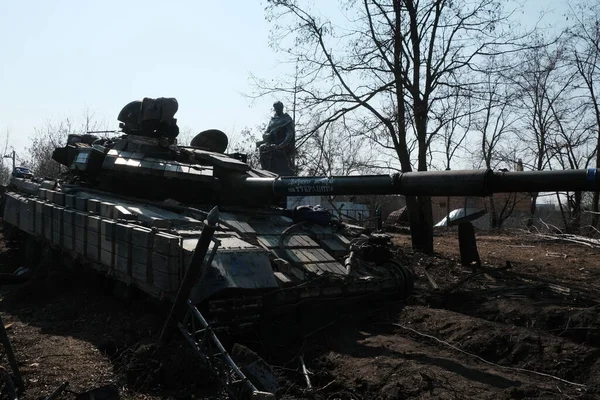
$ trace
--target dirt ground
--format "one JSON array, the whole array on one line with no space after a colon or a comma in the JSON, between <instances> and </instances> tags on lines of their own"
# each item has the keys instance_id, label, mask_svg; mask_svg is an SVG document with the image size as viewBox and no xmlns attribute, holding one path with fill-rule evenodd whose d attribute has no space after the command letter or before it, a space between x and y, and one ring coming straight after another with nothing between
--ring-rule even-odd
<instances>
[{"instance_id":1,"label":"dirt ground","mask_svg":"<svg viewBox=\"0 0 600 400\"><path fill-rule=\"evenodd\" d=\"M480 233L476 237L484 271L460 266L456 231L439 232L435 238L436 254L428 257L408 250L409 237L394 234L397 258L411 267L417 277L415 294L406 302L372 302L368 299L345 309L305 308L278 320L265 321L253 332L225 339L226 345L239 341L263 355L279 377L281 398L292 399L600 399L600 250L572 243L542 239L522 232ZM155 343L165 316L165 307L140 297L126 302L115 298L110 282L89 272L79 271L72 275L56 274L42 281L19 287L3 287L0 312L16 353L26 389L19 399L44 399L63 382L69 382L69 389L77 393L106 384L116 384L122 398L221 399L225 397L182 340L177 339L159 350ZM18 268L19 259L9 245L0 249L0 269L5 272ZM312 389L308 391L297 356L302 355L310 374ZM0 349L0 363L7 368L5 353ZM65 393L59 399L75 398L73 394Z\"/></svg>"}]
</instances>

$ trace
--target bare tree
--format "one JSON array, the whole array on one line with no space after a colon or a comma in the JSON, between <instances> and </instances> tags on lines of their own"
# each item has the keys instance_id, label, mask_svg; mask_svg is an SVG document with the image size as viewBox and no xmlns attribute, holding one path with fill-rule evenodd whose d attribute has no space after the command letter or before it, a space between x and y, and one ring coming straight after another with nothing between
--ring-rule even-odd
<instances>
[{"instance_id":1,"label":"bare tree","mask_svg":"<svg viewBox=\"0 0 600 400\"><path fill-rule=\"evenodd\" d=\"M571 95L565 96L564 101L554 103L549 107L555 120L555 132L548 144L554 162L562 169L576 169L587 168L592 162L597 150L593 143L593 133L588 127L585 120L579 117L587 108L585 102L582 102L574 86L570 91ZM580 228L583 194L580 190L574 193L566 192L563 197L557 192L557 198L566 232L578 232ZM562 203L566 198L566 208ZM549 168L553 168L553 162Z\"/></svg>"},{"instance_id":2,"label":"bare tree","mask_svg":"<svg viewBox=\"0 0 600 400\"><path fill-rule=\"evenodd\" d=\"M455 84L467 91L471 84L462 71L479 69L478 63L490 54L507 51L513 48L512 31L506 28L511 14L504 12L500 0L479 0L460 2L445 0L431 0L418 2L413 0L367 0L342 2L346 15L327 18L294 0L269 0L267 10L268 18L274 25L272 32L274 46L289 57L289 61L298 62L301 85L298 95L298 108L317 117L310 132L314 132L343 117L348 122L370 120L369 128L362 133L385 147L393 149L402 171L427 170L430 145L442 128L431 115L447 94L441 89ZM429 196L407 197L413 247L428 252L433 251L433 240L431 202ZM259 82L258 86L264 94L279 91L291 93L292 84ZM411 152L413 144L416 155ZM460 74L461 80L455 79Z\"/></svg>"},{"instance_id":3,"label":"bare tree","mask_svg":"<svg viewBox=\"0 0 600 400\"><path fill-rule=\"evenodd\" d=\"M473 119L474 113L472 96L466 96L461 93L461 89L459 85L449 89L446 98L440 100L438 109L432 111L432 119L436 121L436 125L440 127L439 134L439 141L443 145L444 169L451 170L453 162L458 152L464 149L468 134L472 128ZM434 149L430 148L430 152L434 153Z\"/></svg>"},{"instance_id":4,"label":"bare tree","mask_svg":"<svg viewBox=\"0 0 600 400\"><path fill-rule=\"evenodd\" d=\"M196 132L190 128L188 127L184 127L182 128L181 128L177 137L177 142L179 146L189 146L192 140L198 132Z\"/></svg>"},{"instance_id":5,"label":"bare tree","mask_svg":"<svg viewBox=\"0 0 600 400\"><path fill-rule=\"evenodd\" d=\"M463 149L472 123L472 108L471 97L462 95L460 85L448 88L448 93L447 97L440 101L440 105L439 110L434 110L432 118L437 120L437 126L441 127L439 135L442 143L444 161L443 168L446 170L451 170L453 161L458 151ZM451 206L451 196L446 196L447 214L446 216L448 221L450 220ZM432 167L435 150L433 145L429 150L431 154L432 162L429 163ZM465 200L465 209L467 203Z\"/></svg>"},{"instance_id":6,"label":"bare tree","mask_svg":"<svg viewBox=\"0 0 600 400\"><path fill-rule=\"evenodd\" d=\"M373 173L379 169L377 165L371 145L363 136L344 135L343 131L347 129L343 127L341 123L333 123L319 132L315 132L306 143L303 150L303 156L304 162L302 166L303 170L309 175L342 176Z\"/></svg>"},{"instance_id":7,"label":"bare tree","mask_svg":"<svg viewBox=\"0 0 600 400\"><path fill-rule=\"evenodd\" d=\"M4 140L4 144L1 146L2 152L0 155L2 161L0 164L0 185L7 185L10 180L12 169L12 164L8 165L5 165L5 158L13 150L9 150L10 146L10 131L7 127Z\"/></svg>"},{"instance_id":8,"label":"bare tree","mask_svg":"<svg viewBox=\"0 0 600 400\"><path fill-rule=\"evenodd\" d=\"M480 156L486 169L497 169L504 153L503 143L509 139L514 131L514 127L519 117L514 111L512 105L515 99L515 95L512 86L499 74L485 74L482 80L477 98L479 109L477 114L474 118L473 129L480 134ZM504 221L510 217L516 205L516 193L499 196L491 195L487 200L486 205L489 211L491 228L500 228ZM519 160L515 160L511 165L516 165Z\"/></svg>"},{"instance_id":9,"label":"bare tree","mask_svg":"<svg viewBox=\"0 0 600 400\"><path fill-rule=\"evenodd\" d=\"M554 110L558 105L566 100L572 87L573 77L566 58L565 40L554 40L550 43L544 42L542 38L538 36L533 47L524 55L520 73L508 78L518 86L517 99L522 115L523 124L516 131L516 135L519 140L520 153L526 167L535 170L543 170L549 168L554 155L552 149L553 136L557 130L557 121ZM539 193L531 193L530 202L530 215L527 222L527 226L532 227Z\"/></svg>"},{"instance_id":10,"label":"bare tree","mask_svg":"<svg viewBox=\"0 0 600 400\"><path fill-rule=\"evenodd\" d=\"M600 169L600 158L598 154L600 147L600 24L600 3L582 0L570 9L569 16L573 24L570 30L572 38L572 57L585 95L587 107L589 111L582 114L590 116L584 119L588 122L588 127L594 134L596 138L595 154L596 162L595 167ZM597 227L599 220L599 206L600 192L594 192L592 203L593 213L592 226Z\"/></svg>"},{"instance_id":11,"label":"bare tree","mask_svg":"<svg viewBox=\"0 0 600 400\"><path fill-rule=\"evenodd\" d=\"M239 132L239 133L232 136L228 148L230 153L239 153L244 154L248 157L247 161L250 166L254 168L260 168L260 160L256 145L256 138L264 131L264 127L259 127L254 129L246 127Z\"/></svg>"},{"instance_id":12,"label":"bare tree","mask_svg":"<svg viewBox=\"0 0 600 400\"><path fill-rule=\"evenodd\" d=\"M81 119L77 122L73 122L73 120L68 118L56 123L49 120L41 127L34 128L34 134L30 146L26 148L26 154L23 162L30 167L34 175L43 177L54 178L61 174L61 165L52 159L52 153L56 147L64 146L69 134L84 134L91 131L106 130L106 124L95 119L94 115L86 109Z\"/></svg>"}]
</instances>

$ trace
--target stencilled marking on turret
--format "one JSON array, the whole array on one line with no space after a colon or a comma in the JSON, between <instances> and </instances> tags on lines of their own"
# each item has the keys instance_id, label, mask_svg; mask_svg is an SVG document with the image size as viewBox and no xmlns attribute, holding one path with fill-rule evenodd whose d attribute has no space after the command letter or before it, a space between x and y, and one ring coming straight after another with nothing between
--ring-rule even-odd
<instances>
[{"instance_id":1,"label":"stencilled marking on turret","mask_svg":"<svg viewBox=\"0 0 600 400\"><path fill-rule=\"evenodd\" d=\"M323 178L313 179L299 178L297 179L290 179L287 183L288 188L287 189L288 193L328 193L333 192L333 178Z\"/></svg>"},{"instance_id":2,"label":"stencilled marking on turret","mask_svg":"<svg viewBox=\"0 0 600 400\"><path fill-rule=\"evenodd\" d=\"M333 192L333 187L329 186L300 186L296 187L292 187L288 188L288 193L329 193Z\"/></svg>"}]
</instances>

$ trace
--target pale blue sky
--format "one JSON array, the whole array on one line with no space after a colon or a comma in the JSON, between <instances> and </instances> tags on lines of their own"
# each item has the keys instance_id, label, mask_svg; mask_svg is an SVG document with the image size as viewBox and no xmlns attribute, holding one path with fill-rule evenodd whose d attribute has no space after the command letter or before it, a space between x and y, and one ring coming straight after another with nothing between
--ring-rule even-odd
<instances>
[{"instance_id":1,"label":"pale blue sky","mask_svg":"<svg viewBox=\"0 0 600 400\"><path fill-rule=\"evenodd\" d=\"M27 138L34 127L42 125L49 118L55 121L68 117L80 117L86 107L117 129L117 113L129 101L146 97L176 97L179 102L178 120L181 127L190 127L196 131L216 127L230 131L257 124L269 118L272 99L261 100L250 109L250 101L240 93L249 91L249 73L275 74L277 64L274 53L268 48L269 27L264 18L264 6L258 1L121 1L109 0L93 2L74 0L30 1L0 1L0 134L4 135L8 128L17 151L27 144Z\"/></svg>"},{"instance_id":2,"label":"pale blue sky","mask_svg":"<svg viewBox=\"0 0 600 400\"><path fill-rule=\"evenodd\" d=\"M80 117L87 107L98 119L106 121L111 129L118 127L116 117L121 108L130 101L144 97L176 97L179 102L178 122L181 127L199 131L213 127L235 133L246 126L253 127L268 120L273 98L264 98L253 103L241 94L251 92L249 77L250 72L262 77L276 76L281 70L276 55L268 46L269 25L264 18L265 1L253 0L118 1L110 0L92 2L79 0L23 1L0 0L0 139L9 129L12 143L18 152L22 151L35 127L41 127L45 121ZM541 7L549 5L557 10L545 21L561 20L566 1L530 0L525 17L534 19ZM326 0L330 7L334 0Z\"/></svg>"}]
</instances>

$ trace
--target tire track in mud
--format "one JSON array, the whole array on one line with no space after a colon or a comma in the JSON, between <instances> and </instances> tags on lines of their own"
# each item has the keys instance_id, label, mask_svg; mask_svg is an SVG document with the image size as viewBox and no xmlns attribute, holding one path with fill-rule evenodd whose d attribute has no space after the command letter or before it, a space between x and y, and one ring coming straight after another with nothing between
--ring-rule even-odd
<instances>
[{"instance_id":1,"label":"tire track in mud","mask_svg":"<svg viewBox=\"0 0 600 400\"><path fill-rule=\"evenodd\" d=\"M449 310L485 320L539 331L593 347L600 347L600 305L595 294L582 291L578 288L556 287L551 284L518 279L506 279L502 276L493 287L487 287L486 283L479 283L483 288L472 287L459 291L440 290L436 292L423 289L413 299L414 303L436 308Z\"/></svg>"},{"instance_id":2,"label":"tire track in mud","mask_svg":"<svg viewBox=\"0 0 600 400\"><path fill-rule=\"evenodd\" d=\"M473 297L468 301L457 301L451 294L443 305L436 301L429 302L433 307L446 309L489 321L525 328L570 340L575 343L583 344L596 348L600 348L600 306L596 305L586 306L573 305L569 300L563 301L559 299L551 301L537 301L528 297L524 298L514 297L499 297L495 299L489 299ZM457 298L464 298L464 294L460 294Z\"/></svg>"},{"instance_id":3,"label":"tire track in mud","mask_svg":"<svg viewBox=\"0 0 600 400\"><path fill-rule=\"evenodd\" d=\"M557 399L569 395L585 398L595 398L600 377L600 350L548 334L532 332L528 329L496 323L445 310L432 309L420 306L408 306L392 321L447 342L462 350L476 355L499 366L490 365L435 341L394 326L391 322L379 321L360 328L344 327L345 337L335 332L323 347L330 349L315 360L319 369L327 371L327 375L321 382L336 380L336 390L343 388L359 398L394 399L398 398L415 399L518 399L522 398ZM585 385L585 388L567 384L554 379L503 367L528 369Z\"/></svg>"},{"instance_id":4,"label":"tire track in mud","mask_svg":"<svg viewBox=\"0 0 600 400\"><path fill-rule=\"evenodd\" d=\"M490 321L444 310L415 308L406 308L400 319L410 321L410 327L420 332L427 333L449 342L466 351L477 355L490 362L505 366L529 369L548 374L573 382L595 386L600 382L600 370L598 370L600 355L600 349L582 344L541 331Z\"/></svg>"}]
</instances>

